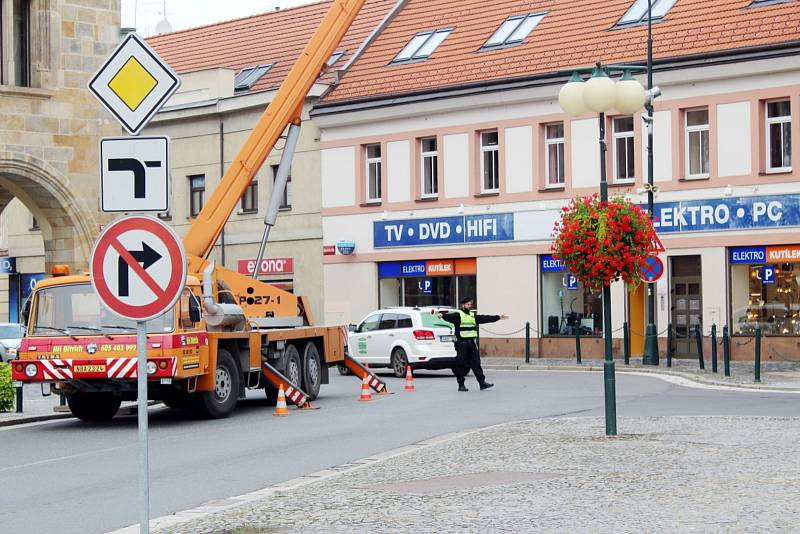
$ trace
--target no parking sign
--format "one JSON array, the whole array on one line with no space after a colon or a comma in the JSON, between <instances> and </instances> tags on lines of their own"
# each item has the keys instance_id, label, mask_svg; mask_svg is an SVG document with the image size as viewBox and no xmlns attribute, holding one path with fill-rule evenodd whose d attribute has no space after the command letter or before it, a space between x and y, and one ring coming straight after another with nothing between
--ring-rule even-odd
<instances>
[{"instance_id":1,"label":"no parking sign","mask_svg":"<svg viewBox=\"0 0 800 534\"><path fill-rule=\"evenodd\" d=\"M660 279L664 272L664 263L656 256L647 256L645 259L645 263L640 269L643 280L648 283L653 283Z\"/></svg>"}]
</instances>

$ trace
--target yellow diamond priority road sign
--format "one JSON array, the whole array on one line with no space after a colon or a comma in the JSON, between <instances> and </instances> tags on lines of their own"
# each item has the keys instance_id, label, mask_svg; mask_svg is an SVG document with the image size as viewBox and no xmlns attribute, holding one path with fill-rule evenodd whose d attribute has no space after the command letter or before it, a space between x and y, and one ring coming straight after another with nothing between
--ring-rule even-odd
<instances>
[{"instance_id":1,"label":"yellow diamond priority road sign","mask_svg":"<svg viewBox=\"0 0 800 534\"><path fill-rule=\"evenodd\" d=\"M128 132L136 136L139 132L180 86L180 78L144 41L132 32L120 44L102 66L89 83L89 89L99 100L119 121Z\"/></svg>"}]
</instances>

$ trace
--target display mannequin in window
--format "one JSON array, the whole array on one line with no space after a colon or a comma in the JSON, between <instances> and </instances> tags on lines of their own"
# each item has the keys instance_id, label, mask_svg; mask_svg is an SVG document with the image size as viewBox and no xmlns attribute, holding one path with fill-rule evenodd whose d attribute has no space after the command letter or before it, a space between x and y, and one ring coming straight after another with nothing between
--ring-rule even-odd
<instances>
[{"instance_id":1,"label":"display mannequin in window","mask_svg":"<svg viewBox=\"0 0 800 534\"><path fill-rule=\"evenodd\" d=\"M490 388L494 385L487 382L481 366L477 343L478 333L478 325L486 323L492 323L509 317L504 315L478 315L472 312L473 300L470 296L461 301L461 307L457 312L445 313L439 313L438 316L454 325L456 340L455 345L457 353L456 363L454 369L458 383L458 391L463 392L469 391L465 385L465 377L469 369L473 371L481 390Z\"/></svg>"}]
</instances>

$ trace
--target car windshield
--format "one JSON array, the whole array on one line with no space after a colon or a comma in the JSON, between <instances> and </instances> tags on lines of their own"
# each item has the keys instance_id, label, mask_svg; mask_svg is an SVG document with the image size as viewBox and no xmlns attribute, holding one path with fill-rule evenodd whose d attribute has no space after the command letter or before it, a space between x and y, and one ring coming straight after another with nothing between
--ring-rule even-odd
<instances>
[{"instance_id":1,"label":"car windshield","mask_svg":"<svg viewBox=\"0 0 800 534\"><path fill-rule=\"evenodd\" d=\"M0 325L0 339L21 339L24 334L24 330L22 326L17 324L10 325Z\"/></svg>"},{"instance_id":2,"label":"car windshield","mask_svg":"<svg viewBox=\"0 0 800 534\"><path fill-rule=\"evenodd\" d=\"M32 312L32 336L50 336L59 331L66 335L95 335L99 332L118 334L136 331L136 322L122 318L108 311L100 302L91 284L86 283L50 287L39 290L36 299L36 308ZM172 309L166 313L147 322L147 332L152 333L172 332L174 314Z\"/></svg>"}]
</instances>

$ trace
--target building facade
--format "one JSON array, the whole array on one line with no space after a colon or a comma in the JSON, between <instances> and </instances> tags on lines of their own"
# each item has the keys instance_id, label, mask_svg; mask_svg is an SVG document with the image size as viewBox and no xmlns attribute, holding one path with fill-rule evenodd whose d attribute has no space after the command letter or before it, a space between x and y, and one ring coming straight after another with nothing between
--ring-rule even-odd
<instances>
[{"instance_id":1,"label":"building facade","mask_svg":"<svg viewBox=\"0 0 800 534\"><path fill-rule=\"evenodd\" d=\"M422 2L411 0L311 115L322 133L322 215L324 245L355 244L352 254L325 255L326 319L330 322L357 322L368 312L387 306L453 306L465 295L475 295L479 312L508 314L511 318L481 330L481 349L487 355L521 355L526 322L532 326L535 354L542 357L574 355L576 330L582 333L584 355L602 356L602 303L600 293L583 288L550 253L553 227L561 208L573 197L597 193L600 174L597 115L568 118L556 101L568 69L602 62L643 64L647 34L635 1L569 3L506 1L495 4L490 14L477 8L477 2L442 2L434 18ZM654 7L655 81L664 94L656 101L653 127L656 226L666 251L660 254L667 272L656 284L656 319L663 354L668 324L676 333L675 356L690 357L696 349L690 330L728 327L741 343L734 343L734 357L753 358L746 343L757 325L768 337L764 357L795 360L800 330L800 190L796 160L800 130L800 95L797 33L800 3L684 1ZM632 116L606 115L607 168L611 193L645 204L647 127L640 112ZM624 321L630 324L633 354L641 354L645 321L644 286L630 289L619 283L612 285L612 329L619 345Z\"/></svg>"},{"instance_id":2,"label":"building facade","mask_svg":"<svg viewBox=\"0 0 800 534\"><path fill-rule=\"evenodd\" d=\"M87 82L119 40L120 5L118 0L1 0L0 5L0 171L0 221L3 256L0 260L0 320L19 321L19 309L35 281L44 276L53 264L68 264L73 271L86 269L92 244L104 219L97 211L97 189L98 140L105 135L119 135L120 129L86 90Z\"/></svg>"}]
</instances>

